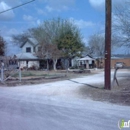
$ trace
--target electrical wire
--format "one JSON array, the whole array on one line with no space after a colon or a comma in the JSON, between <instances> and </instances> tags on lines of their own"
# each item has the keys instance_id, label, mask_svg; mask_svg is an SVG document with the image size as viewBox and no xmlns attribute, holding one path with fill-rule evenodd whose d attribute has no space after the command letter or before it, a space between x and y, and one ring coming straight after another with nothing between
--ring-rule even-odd
<instances>
[{"instance_id":1,"label":"electrical wire","mask_svg":"<svg viewBox=\"0 0 130 130\"><path fill-rule=\"evenodd\" d=\"M32 0L30 1L17 6L11 8L3 11L1 12L0 13L1 14L14 9L25 5L30 3L36 0Z\"/></svg>"}]
</instances>

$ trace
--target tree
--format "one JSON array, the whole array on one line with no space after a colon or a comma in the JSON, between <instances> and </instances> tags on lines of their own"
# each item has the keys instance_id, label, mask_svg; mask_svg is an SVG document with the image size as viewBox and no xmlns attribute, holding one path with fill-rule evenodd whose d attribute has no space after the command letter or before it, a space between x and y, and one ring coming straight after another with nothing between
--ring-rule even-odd
<instances>
[{"instance_id":1,"label":"tree","mask_svg":"<svg viewBox=\"0 0 130 130\"><path fill-rule=\"evenodd\" d=\"M84 45L83 41L82 40L80 32L76 26L70 22L68 21L64 26L63 28L62 26L62 30L60 34L60 35L57 40L58 44L58 48L63 52L63 56L66 58L69 58L70 59L76 56L80 56L81 52L83 51Z\"/></svg>"},{"instance_id":2,"label":"tree","mask_svg":"<svg viewBox=\"0 0 130 130\"><path fill-rule=\"evenodd\" d=\"M78 28L74 23L74 21L72 24L72 21L68 21L66 20L62 26L60 30L60 34L57 40L58 46L58 48L62 51L63 55L62 59L63 57L62 63L64 63L64 67L67 69L71 64L71 59L77 56L81 56L82 53L84 49L84 44L82 40L82 36L79 29Z\"/></svg>"},{"instance_id":3,"label":"tree","mask_svg":"<svg viewBox=\"0 0 130 130\"><path fill-rule=\"evenodd\" d=\"M129 11L130 2L124 2L124 4L116 6L114 12L114 17L113 22L114 20L113 27L114 35L115 35L118 41L119 42L117 42L119 46L125 46L129 48L130 48L130 9Z\"/></svg>"},{"instance_id":4,"label":"tree","mask_svg":"<svg viewBox=\"0 0 130 130\"><path fill-rule=\"evenodd\" d=\"M56 68L57 59L61 57L69 58L73 58L75 56L79 55L79 54L83 49L83 43L81 39L81 35L79 31L75 25L71 22L67 20L62 20L64 19L56 18L58 19L47 20L42 23L39 27L30 29L31 34L36 38L39 43L41 47L41 51L39 53L40 55L38 56L46 58L48 57L53 59L54 67L55 70ZM49 48L48 49L48 45L50 47L52 48ZM50 49L52 50L50 52ZM61 53L62 51L62 55ZM54 55L55 53L55 57Z\"/></svg>"},{"instance_id":5,"label":"tree","mask_svg":"<svg viewBox=\"0 0 130 130\"><path fill-rule=\"evenodd\" d=\"M53 68L56 72L56 69L57 71L56 66L58 58L60 58L62 55L61 51L58 49L56 44L48 44L48 52L49 50L48 54L49 52L51 59L52 57L53 63Z\"/></svg>"},{"instance_id":6,"label":"tree","mask_svg":"<svg viewBox=\"0 0 130 130\"><path fill-rule=\"evenodd\" d=\"M29 37L31 37L31 33L30 35L29 31L27 31L21 34L16 35L12 35L12 36L14 43L15 43L20 46L25 42L26 42Z\"/></svg>"},{"instance_id":7,"label":"tree","mask_svg":"<svg viewBox=\"0 0 130 130\"><path fill-rule=\"evenodd\" d=\"M38 56L45 59L52 59L53 61L53 66L54 70L56 70L56 66L58 58L62 57L61 56L61 51L58 49L56 39L57 38L59 34L59 30L61 26L62 22L62 20L58 18L58 19L47 20L42 23L39 27L30 29L29 30L32 36L39 42L39 46L41 47L40 51L37 54Z\"/></svg>"},{"instance_id":8,"label":"tree","mask_svg":"<svg viewBox=\"0 0 130 130\"><path fill-rule=\"evenodd\" d=\"M105 39L104 35L100 34L94 34L90 36L89 39L88 44L91 55L92 54L97 57L100 57L102 59L104 56L105 43Z\"/></svg>"},{"instance_id":9,"label":"tree","mask_svg":"<svg viewBox=\"0 0 130 130\"><path fill-rule=\"evenodd\" d=\"M89 52L87 53L96 57L99 58L101 64L102 62L103 57L104 59L105 51L105 36L103 34L98 33L94 34L89 37L87 51ZM111 44L112 42L111 47L112 52L116 46L117 40L115 36L112 36L112 39Z\"/></svg>"},{"instance_id":10,"label":"tree","mask_svg":"<svg viewBox=\"0 0 130 130\"><path fill-rule=\"evenodd\" d=\"M4 56L6 51L6 43L3 38L4 37L0 36L0 56Z\"/></svg>"},{"instance_id":11,"label":"tree","mask_svg":"<svg viewBox=\"0 0 130 130\"><path fill-rule=\"evenodd\" d=\"M13 38L15 41L16 42L23 43L28 37L32 37L36 39L38 41L40 49L38 53L37 51L37 56L44 59L52 59L53 61L55 71L58 58L62 57L71 59L72 58L75 56L78 56L83 50L84 44L83 44L81 35L79 30L76 25L68 20L65 20L60 18L56 18L54 19L44 21L41 25L37 26L39 27L32 28L28 30L23 34L17 35L18 36L13 36Z\"/></svg>"},{"instance_id":12,"label":"tree","mask_svg":"<svg viewBox=\"0 0 130 130\"><path fill-rule=\"evenodd\" d=\"M56 66L58 58L61 57L62 54L60 50L58 49L56 44L44 44L44 46L41 46L41 50L40 50L36 53L38 57L42 58L47 60L47 70L49 70L49 67L48 60L51 59L53 60L53 68L56 72Z\"/></svg>"}]
</instances>

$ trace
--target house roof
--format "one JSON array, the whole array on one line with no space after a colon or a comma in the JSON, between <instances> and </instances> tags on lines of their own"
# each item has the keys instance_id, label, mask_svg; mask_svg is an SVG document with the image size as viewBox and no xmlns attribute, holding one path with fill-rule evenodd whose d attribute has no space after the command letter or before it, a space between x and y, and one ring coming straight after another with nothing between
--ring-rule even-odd
<instances>
[{"instance_id":1,"label":"house roof","mask_svg":"<svg viewBox=\"0 0 130 130\"><path fill-rule=\"evenodd\" d=\"M17 59L22 60L38 60L38 57L35 56L31 53L18 53L20 54L16 54Z\"/></svg>"},{"instance_id":2,"label":"house roof","mask_svg":"<svg viewBox=\"0 0 130 130\"><path fill-rule=\"evenodd\" d=\"M87 55L88 56L78 59L80 61L91 60L95 60L95 59Z\"/></svg>"},{"instance_id":3,"label":"house roof","mask_svg":"<svg viewBox=\"0 0 130 130\"><path fill-rule=\"evenodd\" d=\"M38 45L38 41L34 38L28 38L20 47L22 48L28 41L31 45L35 46Z\"/></svg>"}]
</instances>

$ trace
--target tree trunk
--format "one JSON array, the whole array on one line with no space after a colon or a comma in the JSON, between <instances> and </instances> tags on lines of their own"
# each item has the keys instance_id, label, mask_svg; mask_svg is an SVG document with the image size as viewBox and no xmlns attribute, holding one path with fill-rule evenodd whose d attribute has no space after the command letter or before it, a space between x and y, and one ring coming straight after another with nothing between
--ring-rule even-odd
<instances>
[{"instance_id":1,"label":"tree trunk","mask_svg":"<svg viewBox=\"0 0 130 130\"><path fill-rule=\"evenodd\" d=\"M57 59L53 59L53 68L56 72L57 70L56 66L57 62Z\"/></svg>"},{"instance_id":2,"label":"tree trunk","mask_svg":"<svg viewBox=\"0 0 130 130\"><path fill-rule=\"evenodd\" d=\"M49 66L48 59L47 60L47 70L49 70Z\"/></svg>"}]
</instances>

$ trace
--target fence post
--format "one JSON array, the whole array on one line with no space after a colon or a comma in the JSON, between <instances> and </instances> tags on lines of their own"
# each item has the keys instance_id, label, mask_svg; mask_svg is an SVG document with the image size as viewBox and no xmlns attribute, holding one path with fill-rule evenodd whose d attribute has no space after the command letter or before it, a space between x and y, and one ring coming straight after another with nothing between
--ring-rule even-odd
<instances>
[{"instance_id":1,"label":"fence post","mask_svg":"<svg viewBox=\"0 0 130 130\"><path fill-rule=\"evenodd\" d=\"M19 68L19 82L21 82L21 68Z\"/></svg>"},{"instance_id":2,"label":"fence post","mask_svg":"<svg viewBox=\"0 0 130 130\"><path fill-rule=\"evenodd\" d=\"M114 73L112 85L113 88L114 86L115 80L117 84L119 87L119 85L116 74L118 69L120 68L116 67Z\"/></svg>"},{"instance_id":3,"label":"fence post","mask_svg":"<svg viewBox=\"0 0 130 130\"><path fill-rule=\"evenodd\" d=\"M5 81L4 80L4 71L2 66L1 71L1 82Z\"/></svg>"},{"instance_id":4,"label":"fence post","mask_svg":"<svg viewBox=\"0 0 130 130\"><path fill-rule=\"evenodd\" d=\"M20 68L21 64L20 66L20 60L19 62L19 82L21 82L21 66Z\"/></svg>"}]
</instances>

